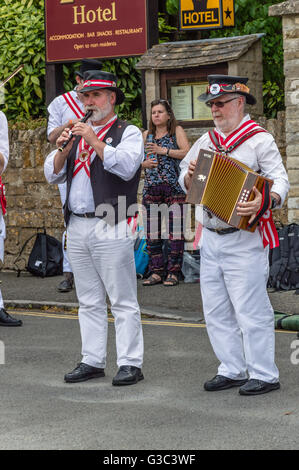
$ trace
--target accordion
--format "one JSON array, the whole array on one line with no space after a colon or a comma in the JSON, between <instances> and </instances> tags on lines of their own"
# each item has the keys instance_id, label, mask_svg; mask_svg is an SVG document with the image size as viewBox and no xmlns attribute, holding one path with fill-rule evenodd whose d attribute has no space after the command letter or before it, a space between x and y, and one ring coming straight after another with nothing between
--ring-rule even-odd
<instances>
[{"instance_id":1,"label":"accordion","mask_svg":"<svg viewBox=\"0 0 299 470\"><path fill-rule=\"evenodd\" d=\"M187 194L186 202L193 204L201 204L206 210L233 227L249 231L254 232L258 223L257 221L250 229L248 226L249 216L246 217L237 215L237 204L240 202L248 202L254 199L255 195L252 189L254 185L262 193L265 182L268 182L269 188L269 192L273 184L273 181L260 175L241 162L225 155L220 153L204 150L200 150L196 165L189 190Z\"/></svg>"}]
</instances>

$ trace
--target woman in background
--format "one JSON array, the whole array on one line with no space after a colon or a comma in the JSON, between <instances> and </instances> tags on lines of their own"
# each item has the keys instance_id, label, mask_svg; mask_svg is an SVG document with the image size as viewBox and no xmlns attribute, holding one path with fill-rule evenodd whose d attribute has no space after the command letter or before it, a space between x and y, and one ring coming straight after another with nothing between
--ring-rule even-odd
<instances>
[{"instance_id":1,"label":"woman in background","mask_svg":"<svg viewBox=\"0 0 299 470\"><path fill-rule=\"evenodd\" d=\"M143 204L146 209L147 225L147 244L149 255L149 265L150 277L143 282L144 287L162 283L166 286L173 286L179 283L178 277L181 270L184 248L183 223L183 208L186 196L178 182L180 161L185 157L190 147L186 134L182 127L178 125L171 107L167 100L159 99L151 102L151 116L149 126L149 130L144 132L145 151L146 157L142 165L145 175L144 179ZM166 268L164 264L163 243L161 236L161 214L156 210L151 210L153 204L159 206L164 203L168 207L173 206L173 210L168 211L169 217L167 226L169 243Z\"/></svg>"}]
</instances>

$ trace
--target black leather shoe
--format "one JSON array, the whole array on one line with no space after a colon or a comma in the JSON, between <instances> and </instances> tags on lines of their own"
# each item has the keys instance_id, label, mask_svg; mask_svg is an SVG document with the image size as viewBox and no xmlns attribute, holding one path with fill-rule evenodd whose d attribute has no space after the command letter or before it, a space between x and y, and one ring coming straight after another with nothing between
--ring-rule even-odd
<instances>
[{"instance_id":1,"label":"black leather shoe","mask_svg":"<svg viewBox=\"0 0 299 470\"><path fill-rule=\"evenodd\" d=\"M240 386L246 383L248 379L231 379L221 375L216 375L214 378L204 384L204 389L207 391L215 391L228 389L234 387Z\"/></svg>"},{"instance_id":2,"label":"black leather shoe","mask_svg":"<svg viewBox=\"0 0 299 470\"><path fill-rule=\"evenodd\" d=\"M113 378L112 385L117 386L136 384L139 381L144 379L141 369L134 366L121 366L118 371L116 376Z\"/></svg>"},{"instance_id":3,"label":"black leather shoe","mask_svg":"<svg viewBox=\"0 0 299 470\"><path fill-rule=\"evenodd\" d=\"M11 327L22 326L22 322L21 320L17 320L12 317L8 314L4 308L1 308L0 311L0 326L9 326Z\"/></svg>"},{"instance_id":4,"label":"black leather shoe","mask_svg":"<svg viewBox=\"0 0 299 470\"><path fill-rule=\"evenodd\" d=\"M279 382L273 383L264 382L264 381L256 379L249 379L248 382L239 389L239 394L242 395L257 395L267 393L271 391L276 390L280 388L280 384Z\"/></svg>"},{"instance_id":5,"label":"black leather shoe","mask_svg":"<svg viewBox=\"0 0 299 470\"><path fill-rule=\"evenodd\" d=\"M77 366L72 372L68 373L64 376L64 381L70 383L81 382L94 378L104 377L105 375L104 369L100 368L97 368L84 363L81 363L77 365Z\"/></svg>"}]
</instances>

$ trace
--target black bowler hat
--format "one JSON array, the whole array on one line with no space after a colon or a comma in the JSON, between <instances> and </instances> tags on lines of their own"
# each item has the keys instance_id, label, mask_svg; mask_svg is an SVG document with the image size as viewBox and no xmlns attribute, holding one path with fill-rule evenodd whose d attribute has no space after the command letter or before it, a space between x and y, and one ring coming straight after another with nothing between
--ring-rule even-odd
<instances>
[{"instance_id":1,"label":"black bowler hat","mask_svg":"<svg viewBox=\"0 0 299 470\"><path fill-rule=\"evenodd\" d=\"M208 85L206 93L200 95L198 99L201 101L207 102L215 99L219 97L227 94L236 93L245 96L247 103L251 105L255 105L256 101L255 97L249 93L250 89L246 84L248 81L247 77L234 76L222 75L209 75L208 78L209 85Z\"/></svg>"},{"instance_id":2,"label":"black bowler hat","mask_svg":"<svg viewBox=\"0 0 299 470\"><path fill-rule=\"evenodd\" d=\"M89 70L101 70L102 68L102 62L96 59L83 59L81 63L80 67L78 71L75 71L75 75L79 75L82 79L84 74L84 73Z\"/></svg>"},{"instance_id":3,"label":"black bowler hat","mask_svg":"<svg viewBox=\"0 0 299 470\"><path fill-rule=\"evenodd\" d=\"M84 83L83 81L83 86L80 90L80 94L81 93L92 91L99 89L108 89L116 93L116 105L120 104L124 101L125 97L124 93L117 87L117 78L114 74L104 71L90 70L85 72L83 77Z\"/></svg>"}]
</instances>

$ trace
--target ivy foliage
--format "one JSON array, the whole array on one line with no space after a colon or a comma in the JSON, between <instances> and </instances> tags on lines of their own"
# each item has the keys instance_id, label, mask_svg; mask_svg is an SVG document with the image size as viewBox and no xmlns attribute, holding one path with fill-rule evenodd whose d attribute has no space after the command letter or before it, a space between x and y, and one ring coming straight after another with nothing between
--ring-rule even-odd
<instances>
[{"instance_id":1,"label":"ivy foliage","mask_svg":"<svg viewBox=\"0 0 299 470\"><path fill-rule=\"evenodd\" d=\"M37 117L45 113L44 97L45 83L44 29L43 0L1 0L0 5L0 48L1 52L0 59L0 79L1 81L8 77L17 67L23 63L24 67L19 73L9 80L5 86L5 92L2 98L2 110L6 113L8 120L27 119L30 117Z\"/></svg>"},{"instance_id":2,"label":"ivy foliage","mask_svg":"<svg viewBox=\"0 0 299 470\"><path fill-rule=\"evenodd\" d=\"M283 51L282 22L280 17L269 17L268 14L269 7L274 4L281 3L281 0L235 0L235 27L215 30L201 30L201 38L210 38L234 36L261 33L265 33L262 39L263 59L264 83L263 87L265 115L270 118L276 116L278 111L284 109L284 86L283 63ZM166 0L166 6L168 14L177 16L179 9L179 0Z\"/></svg>"}]
</instances>

